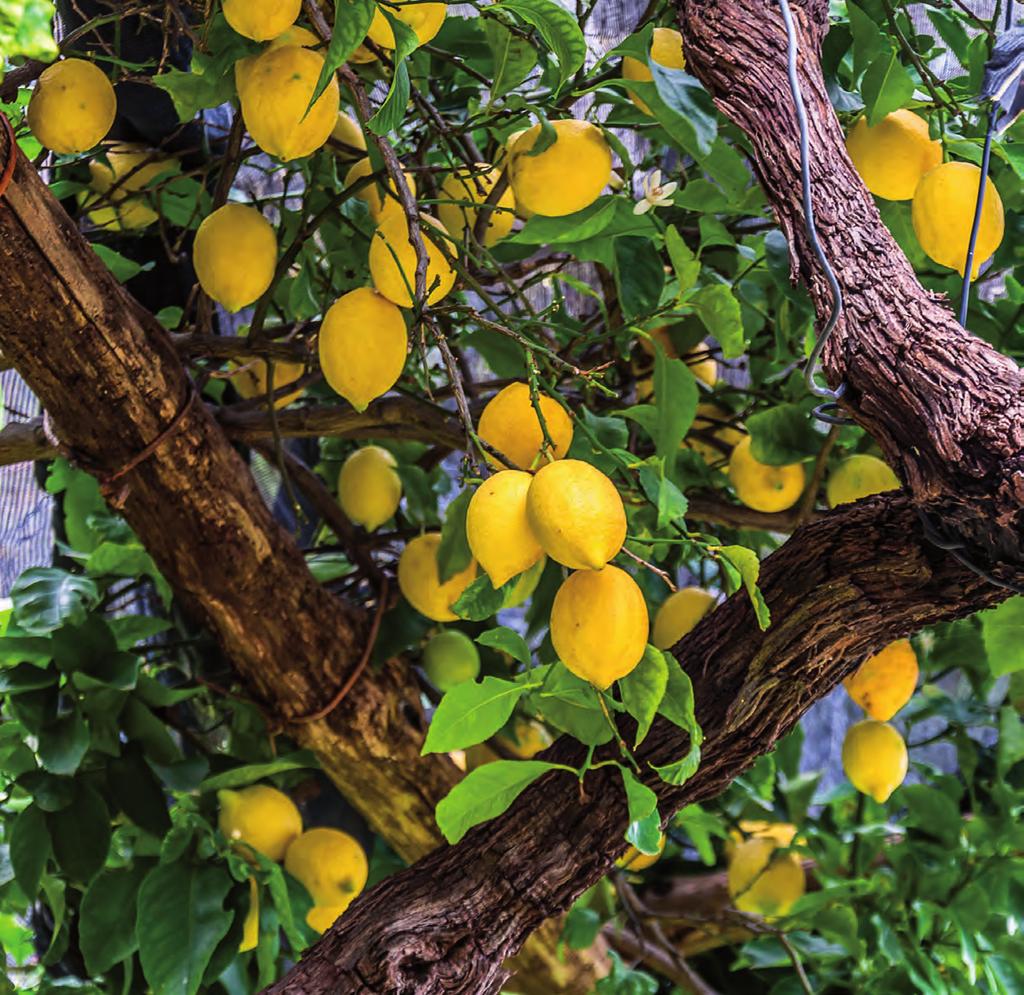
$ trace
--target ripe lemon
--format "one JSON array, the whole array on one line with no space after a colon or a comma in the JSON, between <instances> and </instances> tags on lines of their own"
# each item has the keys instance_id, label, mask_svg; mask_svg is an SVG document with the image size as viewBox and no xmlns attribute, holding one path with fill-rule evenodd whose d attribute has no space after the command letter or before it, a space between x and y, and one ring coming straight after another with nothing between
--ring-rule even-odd
<instances>
[{"instance_id":1,"label":"ripe lemon","mask_svg":"<svg viewBox=\"0 0 1024 995\"><path fill-rule=\"evenodd\" d=\"M557 401L543 394L539 394L538 405L554 450L542 448L545 442L540 420L531 400L529 387L526 383L516 382L505 387L488 402L479 419L478 432L480 438L509 460L512 466L519 469L530 470L539 464L563 458L571 445L573 434L573 426L571 418ZM488 454L488 462L495 466L504 465Z\"/></svg>"},{"instance_id":2,"label":"ripe lemon","mask_svg":"<svg viewBox=\"0 0 1024 995\"><path fill-rule=\"evenodd\" d=\"M66 59L47 67L39 77L28 106L27 119L31 132L43 146L61 155L84 152L96 146L109 132L116 114L117 102L114 89L107 76L95 64L79 59Z\"/></svg>"},{"instance_id":3,"label":"ripe lemon","mask_svg":"<svg viewBox=\"0 0 1024 995\"><path fill-rule=\"evenodd\" d=\"M508 169L511 184L517 204L536 214L555 217L573 214L586 208L596 200L610 180L612 167L611 151L600 129L586 121L568 119L551 122L558 139L545 150L534 156L529 155L542 131L539 124L524 132L510 149Z\"/></svg>"},{"instance_id":4,"label":"ripe lemon","mask_svg":"<svg viewBox=\"0 0 1024 995\"><path fill-rule=\"evenodd\" d=\"M387 187L392 193L385 195L378 181L365 185L354 195L367 205L371 217L378 225L385 219L394 215L403 216L402 207L394 195L396 189L393 179L387 178ZM356 162L348 171L344 179L345 187L350 186L373 173L373 167L369 158L365 157ZM414 197L417 189L414 176L410 173L403 171L405 179ZM363 147L365 150L365 137L363 137Z\"/></svg>"},{"instance_id":5,"label":"ripe lemon","mask_svg":"<svg viewBox=\"0 0 1024 995\"><path fill-rule=\"evenodd\" d=\"M905 742L897 730L887 723L871 719L867 719L850 727L847 731L842 748L842 761L844 770L850 781L857 790L872 797L879 803L884 803L896 788L902 784L908 770L908 756Z\"/></svg>"},{"instance_id":6,"label":"ripe lemon","mask_svg":"<svg viewBox=\"0 0 1024 995\"><path fill-rule=\"evenodd\" d=\"M248 362L231 375L231 379L240 395L245 399L264 398L267 394L268 380L267 363L262 358ZM282 387L295 382L303 375L305 368L304 363L280 360L273 360L273 388L275 393ZM279 410L294 402L302 393L301 389L276 398L274 405L275 410Z\"/></svg>"},{"instance_id":7,"label":"ripe lemon","mask_svg":"<svg viewBox=\"0 0 1024 995\"><path fill-rule=\"evenodd\" d=\"M501 732L495 737L510 753L521 759L531 759L552 744L553 740L551 735L546 728L539 723L519 715L514 718L511 732Z\"/></svg>"},{"instance_id":8,"label":"ripe lemon","mask_svg":"<svg viewBox=\"0 0 1024 995\"><path fill-rule=\"evenodd\" d=\"M623 503L615 486L607 476L591 464L578 460L565 459L545 465L535 474L527 496L527 515L534 533L546 553L556 561L573 569L600 570L619 550L625 540L627 525Z\"/></svg>"},{"instance_id":9,"label":"ripe lemon","mask_svg":"<svg viewBox=\"0 0 1024 995\"><path fill-rule=\"evenodd\" d=\"M200 225L195 238L193 260L199 282L205 292L232 313L258 300L273 282L278 253L277 239L273 228L257 209L241 204L227 204L210 214Z\"/></svg>"},{"instance_id":10,"label":"ripe lemon","mask_svg":"<svg viewBox=\"0 0 1024 995\"><path fill-rule=\"evenodd\" d=\"M504 470L493 475L481 484L471 498L466 517L466 534L472 554L495 588L499 588L512 578L531 568L544 556L544 552L534 533L527 516L527 495L534 477L527 472L516 470Z\"/></svg>"},{"instance_id":11,"label":"ripe lemon","mask_svg":"<svg viewBox=\"0 0 1024 995\"><path fill-rule=\"evenodd\" d=\"M963 276L975 210L981 173L977 165L961 162L949 162L938 166L922 178L915 192L912 203L912 224L922 249L936 263L955 270ZM986 179L986 191L976 245L972 278L977 276L981 265L998 249L1004 234L1004 210L998 191L990 179Z\"/></svg>"},{"instance_id":12,"label":"ripe lemon","mask_svg":"<svg viewBox=\"0 0 1024 995\"><path fill-rule=\"evenodd\" d=\"M437 208L438 216L450 233L457 238L461 238L464 231L472 232L477 221L478 211L464 203L480 204L485 203L501 175L501 170L485 163L478 163L475 171L467 167L450 174L443 183L440 192L441 200L455 203L440 203ZM509 187L500 197L494 209L490 212L482 243L488 248L510 233L515 220L515 198Z\"/></svg>"},{"instance_id":13,"label":"ripe lemon","mask_svg":"<svg viewBox=\"0 0 1024 995\"><path fill-rule=\"evenodd\" d=\"M624 854L615 863L616 867L636 873L648 868L657 862L662 856L666 843L666 835L662 833L659 840L658 852L654 854L643 854L635 846L630 846Z\"/></svg>"},{"instance_id":14,"label":"ripe lemon","mask_svg":"<svg viewBox=\"0 0 1024 995\"><path fill-rule=\"evenodd\" d=\"M441 29L446 17L447 5L443 3L404 2L406 0L383 0L389 13L413 29L421 46L433 39ZM395 40L392 28L378 6L367 35L370 40L382 48L390 50L395 48Z\"/></svg>"},{"instance_id":15,"label":"ripe lemon","mask_svg":"<svg viewBox=\"0 0 1024 995\"><path fill-rule=\"evenodd\" d=\"M307 922L311 927L322 931L330 926L364 888L368 877L369 867L365 853L359 843L349 834L333 828L319 827L303 832L288 848L285 858L285 870L305 886L314 902L314 908L307 916Z\"/></svg>"},{"instance_id":16,"label":"ripe lemon","mask_svg":"<svg viewBox=\"0 0 1024 995\"><path fill-rule=\"evenodd\" d=\"M734 448L729 460L728 475L739 499L746 506L762 512L776 512L791 508L799 499L807 482L803 464L772 466L758 462L751 453L751 439L745 436Z\"/></svg>"},{"instance_id":17,"label":"ripe lemon","mask_svg":"<svg viewBox=\"0 0 1024 995\"><path fill-rule=\"evenodd\" d=\"M158 202L154 192L146 192L150 185L179 171L181 165L175 160L165 158L142 146L125 143L106 150L107 163L96 160L90 162L90 191L82 196L81 202L91 222L98 227L113 231L143 229L158 220L159 214L155 207Z\"/></svg>"},{"instance_id":18,"label":"ripe lemon","mask_svg":"<svg viewBox=\"0 0 1024 995\"><path fill-rule=\"evenodd\" d=\"M397 213L384 218L372 237L369 253L369 269L374 285L379 292L400 307L412 307L415 300L417 256L416 251L410 241L407 221L403 213ZM427 300L429 304L436 304L450 292L455 282L455 273L439 246L447 233L437 220L421 214L421 232L428 257L426 280ZM431 235L431 228L439 230Z\"/></svg>"},{"instance_id":19,"label":"ripe lemon","mask_svg":"<svg viewBox=\"0 0 1024 995\"><path fill-rule=\"evenodd\" d=\"M217 792L219 807L218 826L225 837L250 847L274 862L282 860L288 847L302 832L302 823L299 811L287 795L270 786L257 784L237 790L223 789Z\"/></svg>"},{"instance_id":20,"label":"ripe lemon","mask_svg":"<svg viewBox=\"0 0 1024 995\"><path fill-rule=\"evenodd\" d=\"M322 44L321 38L308 29L295 24L271 40L267 48L272 49L278 48L288 45L295 45L305 48L319 48Z\"/></svg>"},{"instance_id":21,"label":"ripe lemon","mask_svg":"<svg viewBox=\"0 0 1024 995\"><path fill-rule=\"evenodd\" d=\"M846 147L854 166L870 192L882 198L895 201L912 199L921 177L942 163L942 147L940 141L930 139L927 121L908 110L902 109L889 114L874 126L869 126L866 117L859 118L846 139Z\"/></svg>"},{"instance_id":22,"label":"ripe lemon","mask_svg":"<svg viewBox=\"0 0 1024 995\"><path fill-rule=\"evenodd\" d=\"M407 325L399 308L371 288L359 288L342 296L325 314L319 337L318 349L321 368L329 386L360 411L364 411L369 403L392 388L404 370L408 347Z\"/></svg>"},{"instance_id":23,"label":"ripe lemon","mask_svg":"<svg viewBox=\"0 0 1024 995\"><path fill-rule=\"evenodd\" d=\"M877 654L866 660L853 675L844 680L844 686L851 698L860 705L871 719L885 722L892 718L910 699L916 686L919 672L917 656L909 640L901 639L892 643Z\"/></svg>"},{"instance_id":24,"label":"ripe lemon","mask_svg":"<svg viewBox=\"0 0 1024 995\"><path fill-rule=\"evenodd\" d=\"M741 911L769 917L784 916L805 892L805 875L800 859L795 853L778 852L775 840L764 837L753 837L739 844L732 853L727 872L727 887L735 907Z\"/></svg>"},{"instance_id":25,"label":"ripe lemon","mask_svg":"<svg viewBox=\"0 0 1024 995\"><path fill-rule=\"evenodd\" d=\"M371 532L394 516L399 506L402 494L402 482L395 468L397 462L391 453L380 447L371 445L357 449L346 458L339 475L338 484L339 503L349 519Z\"/></svg>"},{"instance_id":26,"label":"ripe lemon","mask_svg":"<svg viewBox=\"0 0 1024 995\"><path fill-rule=\"evenodd\" d=\"M653 32L650 53L650 60L657 64L666 68L680 70L685 69L685 60L682 47L682 37L679 31L664 27L656 27ZM653 82L653 75L648 64L626 55L621 63L624 79L641 82ZM638 108L646 114L651 115L650 107L635 95L631 93L630 98Z\"/></svg>"},{"instance_id":27,"label":"ripe lemon","mask_svg":"<svg viewBox=\"0 0 1024 995\"><path fill-rule=\"evenodd\" d=\"M600 570L577 570L563 582L553 601L550 622L550 636L555 650L562 662L573 674L603 690L632 671L643 657L647 640L649 621L647 607L641 590L629 574L615 566L609 565Z\"/></svg>"},{"instance_id":28,"label":"ripe lemon","mask_svg":"<svg viewBox=\"0 0 1024 995\"><path fill-rule=\"evenodd\" d=\"M454 621L458 618L451 610L451 606L475 578L477 573L477 565L474 561L442 584L439 578L437 553L440 542L440 533L434 532L416 537L407 544L400 557L398 568L398 581L401 592L412 607L426 617L439 622Z\"/></svg>"},{"instance_id":29,"label":"ripe lemon","mask_svg":"<svg viewBox=\"0 0 1024 995\"><path fill-rule=\"evenodd\" d=\"M830 475L826 485L826 496L830 507L834 508L841 504L850 503L871 495L900 488L900 482L894 472L883 460L868 454L855 454L842 461Z\"/></svg>"},{"instance_id":30,"label":"ripe lemon","mask_svg":"<svg viewBox=\"0 0 1024 995\"><path fill-rule=\"evenodd\" d=\"M222 8L225 18L230 26L239 34L256 41L267 41L278 37L290 28L298 18L301 10L301 0L223 0Z\"/></svg>"},{"instance_id":31,"label":"ripe lemon","mask_svg":"<svg viewBox=\"0 0 1024 995\"><path fill-rule=\"evenodd\" d=\"M693 629L705 614L713 608L716 598L712 593L698 587L687 587L674 592L661 604L655 615L651 641L656 648L664 650L672 647L685 635Z\"/></svg>"},{"instance_id":32,"label":"ripe lemon","mask_svg":"<svg viewBox=\"0 0 1024 995\"><path fill-rule=\"evenodd\" d=\"M542 556L533 567L524 572L503 599L503 608L510 608L519 606L532 596L539 583L547 562L547 556Z\"/></svg>"},{"instance_id":33,"label":"ripe lemon","mask_svg":"<svg viewBox=\"0 0 1024 995\"><path fill-rule=\"evenodd\" d=\"M242 114L250 136L262 150L284 161L311 155L325 144L337 123L340 99L337 79L333 76L326 90L306 114L324 63L323 57L318 53L296 45L289 45L274 49L268 49L247 66L239 92Z\"/></svg>"},{"instance_id":34,"label":"ripe lemon","mask_svg":"<svg viewBox=\"0 0 1024 995\"><path fill-rule=\"evenodd\" d=\"M776 823L763 820L740 820L738 824L738 830L731 830L724 847L727 858L731 859L737 845L742 843L745 839L754 837L772 840L777 847L786 848L792 844L796 836L796 827L788 823Z\"/></svg>"},{"instance_id":35,"label":"ripe lemon","mask_svg":"<svg viewBox=\"0 0 1024 995\"><path fill-rule=\"evenodd\" d=\"M432 684L441 692L446 693L458 684L475 680L480 672L480 657L476 644L463 632L453 629L448 629L433 636L424 648L422 666Z\"/></svg>"},{"instance_id":36,"label":"ripe lemon","mask_svg":"<svg viewBox=\"0 0 1024 995\"><path fill-rule=\"evenodd\" d=\"M238 950L242 953L255 949L258 944L259 934L259 891L256 879L250 876L249 881L250 898L248 910L243 925L243 935Z\"/></svg>"},{"instance_id":37,"label":"ripe lemon","mask_svg":"<svg viewBox=\"0 0 1024 995\"><path fill-rule=\"evenodd\" d=\"M681 448L688 448L698 453L709 466L713 466L726 459L726 454L745 438L744 432L730 423L733 418L732 413L718 405L711 403L697 405L695 418L690 430L710 433L722 448L705 439L689 433L681 444Z\"/></svg>"},{"instance_id":38,"label":"ripe lemon","mask_svg":"<svg viewBox=\"0 0 1024 995\"><path fill-rule=\"evenodd\" d=\"M367 149L365 134L356 119L343 111L339 111L337 121L331 135L332 139L348 147L348 149L333 149L340 158L345 158L352 155L349 149L355 150L365 153ZM346 179L346 185L350 182Z\"/></svg>"}]
</instances>

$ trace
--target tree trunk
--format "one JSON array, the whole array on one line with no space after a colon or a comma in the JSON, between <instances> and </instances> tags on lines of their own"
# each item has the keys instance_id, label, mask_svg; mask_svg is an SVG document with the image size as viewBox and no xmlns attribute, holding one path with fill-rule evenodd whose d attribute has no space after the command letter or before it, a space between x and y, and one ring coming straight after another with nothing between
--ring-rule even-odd
<instances>
[{"instance_id":1,"label":"tree trunk","mask_svg":"<svg viewBox=\"0 0 1024 995\"><path fill-rule=\"evenodd\" d=\"M461 775L447 757L419 756L425 727L418 688L405 663L396 659L365 671L353 691L328 716L311 722L293 722L328 703L362 657L370 613L343 604L314 581L292 539L270 516L248 470L227 437L195 395L167 332L120 287L19 152L13 180L0 204L0 350L13 363L45 407L52 428L68 455L100 480L188 610L211 630L247 685L263 703L270 722L316 752L326 773L375 830L406 860L414 861L440 844L433 808ZM593 982L593 964L584 953L557 964L554 949L558 929L552 924L524 956L523 967L541 974L521 977L523 992L586 991ZM0 138L0 162L12 152Z\"/></svg>"},{"instance_id":2,"label":"tree trunk","mask_svg":"<svg viewBox=\"0 0 1024 995\"><path fill-rule=\"evenodd\" d=\"M847 159L840 128L828 102L818 60L828 4L813 0L796 10L802 50L800 72L811 128L815 201L823 242L843 284L847 310L825 358L831 384L847 381L846 408L876 437L910 488L911 496L874 498L805 526L764 563L762 586L774 623L762 634L743 595L734 596L673 649L694 682L698 716L706 735L700 771L681 789L647 776L665 818L682 805L714 796L789 730L811 703L825 694L870 654L926 625L966 615L1003 600L1010 592L985 580L925 539L917 508L942 514L967 543L972 557L1007 578L1024 565L1024 399L1020 372L1011 361L962 329L946 306L921 288ZM567 774L550 775L527 791L505 815L471 832L456 846L440 850L364 895L286 979L269 989L273 993L480 993L497 991L506 975L500 964L544 917L564 908L609 870L625 846L622 836L627 820L621 782L604 769L587 777L585 800ZM785 71L785 34L777 5L766 0L684 1L680 5L689 68L704 81L723 111L750 135L757 171L791 244L794 274L807 280L820 313L828 313L828 291L803 235L797 132ZM645 767L675 761L687 750L686 736L659 720L639 753ZM578 761L580 752L561 742L544 755L562 762Z\"/></svg>"}]
</instances>

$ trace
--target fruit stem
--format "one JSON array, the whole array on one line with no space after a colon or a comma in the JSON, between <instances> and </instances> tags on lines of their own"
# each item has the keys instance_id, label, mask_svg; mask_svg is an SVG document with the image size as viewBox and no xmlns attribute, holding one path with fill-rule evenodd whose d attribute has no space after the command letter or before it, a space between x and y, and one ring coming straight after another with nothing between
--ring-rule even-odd
<instances>
[{"instance_id":1,"label":"fruit stem","mask_svg":"<svg viewBox=\"0 0 1024 995\"><path fill-rule=\"evenodd\" d=\"M612 718L605 701L604 694L600 689L594 687L602 711L620 749L621 754L629 763L637 774L641 772L638 764L618 730L616 725Z\"/></svg>"}]
</instances>

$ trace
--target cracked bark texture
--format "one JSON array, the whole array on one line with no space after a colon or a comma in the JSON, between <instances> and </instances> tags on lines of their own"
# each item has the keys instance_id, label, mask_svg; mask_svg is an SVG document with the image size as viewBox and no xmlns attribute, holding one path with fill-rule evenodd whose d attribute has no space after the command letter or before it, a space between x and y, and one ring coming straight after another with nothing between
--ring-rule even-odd
<instances>
[{"instance_id":1,"label":"cracked bark texture","mask_svg":"<svg viewBox=\"0 0 1024 995\"><path fill-rule=\"evenodd\" d=\"M419 757L425 726L418 688L406 663L395 659L364 673L354 692L323 720L295 725L289 721L324 706L362 655L369 619L367 611L336 600L313 579L298 548L265 507L247 467L203 404L195 401L153 453L112 485L112 494L123 495L123 514L189 611L210 629L253 693L300 744L316 751L325 772L374 829L406 860L415 860L440 844L433 808L461 775L447 757ZM44 405L54 434L80 464L102 480L120 471L172 424L190 396L189 380L166 330L119 286L20 152L13 180L0 203L0 347ZM548 924L517 961L517 988L527 995L545 995L554 988L585 992L593 982L593 959L582 953L559 958L555 952L558 924ZM383 425L396 422L385 404ZM11 152L0 138L0 162Z\"/></svg>"}]
</instances>

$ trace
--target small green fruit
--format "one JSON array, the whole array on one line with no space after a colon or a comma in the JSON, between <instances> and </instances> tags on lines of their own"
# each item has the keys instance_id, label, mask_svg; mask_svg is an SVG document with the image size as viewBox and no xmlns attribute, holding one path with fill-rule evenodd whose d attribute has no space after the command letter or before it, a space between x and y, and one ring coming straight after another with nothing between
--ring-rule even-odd
<instances>
[{"instance_id":1,"label":"small green fruit","mask_svg":"<svg viewBox=\"0 0 1024 995\"><path fill-rule=\"evenodd\" d=\"M446 692L457 685L466 681L476 680L480 670L480 659L477 647L469 637L459 630L448 629L432 637L424 649L422 665L431 683L440 691Z\"/></svg>"}]
</instances>

